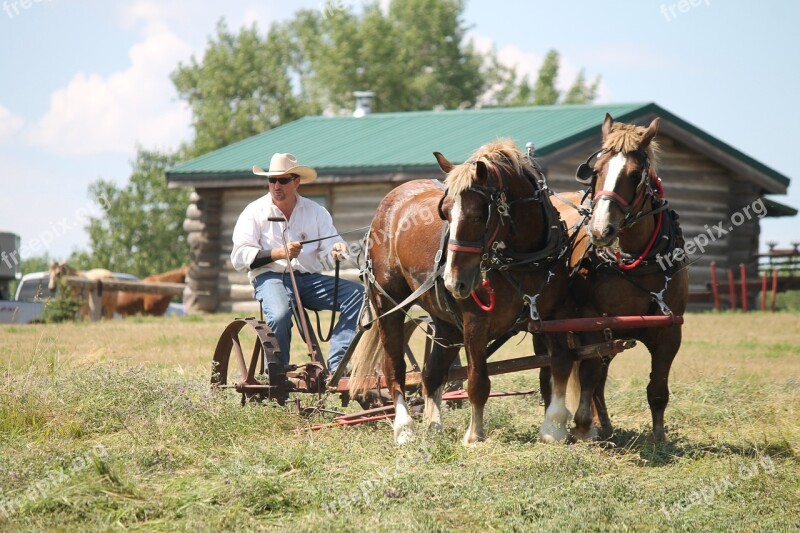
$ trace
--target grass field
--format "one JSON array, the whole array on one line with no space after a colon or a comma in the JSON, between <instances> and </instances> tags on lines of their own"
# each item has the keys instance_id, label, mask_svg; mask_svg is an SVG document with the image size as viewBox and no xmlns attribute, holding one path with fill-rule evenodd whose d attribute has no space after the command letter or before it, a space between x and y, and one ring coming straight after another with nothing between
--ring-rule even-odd
<instances>
[{"instance_id":1,"label":"grass field","mask_svg":"<svg viewBox=\"0 0 800 533\"><path fill-rule=\"evenodd\" d=\"M388 424L309 433L307 421L276 405L240 405L236 395L209 392L210 355L229 316L126 320L107 323L0 326L0 531L50 530L227 530L574 531L641 530L800 531L800 314L688 314L683 345L672 371L672 397L667 413L668 442L656 445L649 442L650 418L645 395L650 360L642 347L620 354L612 365L607 395L616 433L607 444L547 445L536 442L543 411L536 396L490 400L487 410L487 443L465 449L460 442L469 418L468 408L446 411L444 434L421 434L413 444L396 450ZM493 378L495 390L538 387L536 371ZM531 354L530 338L504 348L499 357Z\"/></svg>"}]
</instances>

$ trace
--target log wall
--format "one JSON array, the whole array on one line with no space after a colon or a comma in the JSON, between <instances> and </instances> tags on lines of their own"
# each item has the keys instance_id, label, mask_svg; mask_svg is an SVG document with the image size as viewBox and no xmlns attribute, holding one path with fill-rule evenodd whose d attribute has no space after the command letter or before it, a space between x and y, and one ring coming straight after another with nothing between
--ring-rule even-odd
<instances>
[{"instance_id":1,"label":"log wall","mask_svg":"<svg viewBox=\"0 0 800 533\"><path fill-rule=\"evenodd\" d=\"M753 254L758 250L759 220L749 208L750 216L737 225L732 224L732 216L739 218L746 206L752 206L759 198L760 188L744 177L733 174L727 169L669 136L660 135L661 159L659 174L663 181L667 199L680 216L680 221L686 242L702 234L711 235L704 253L697 252L690 256L690 291L704 291L710 279L709 264L714 260L721 275L729 268L738 271L738 263L745 263L752 276L756 274L756 260ZM231 312L257 314L258 310L246 274L233 271L230 260L232 230L240 213L247 204L267 192L263 187L253 188L198 189L192 196L185 224L192 255L192 267L187 278L186 305L193 312ZM338 230L343 232L368 225L380 200L395 186L410 179L432 177L428 174L400 174L365 176L339 176L321 177L317 182L301 187L303 196L323 198ZM586 141L559 159L544 158L542 162L552 188L558 191L573 191L579 188L574 179L575 170L600 142L599 135L594 145ZM721 223L728 234L718 237L713 227ZM362 235L345 236L348 243L355 243ZM697 308L709 307L702 303Z\"/></svg>"}]
</instances>

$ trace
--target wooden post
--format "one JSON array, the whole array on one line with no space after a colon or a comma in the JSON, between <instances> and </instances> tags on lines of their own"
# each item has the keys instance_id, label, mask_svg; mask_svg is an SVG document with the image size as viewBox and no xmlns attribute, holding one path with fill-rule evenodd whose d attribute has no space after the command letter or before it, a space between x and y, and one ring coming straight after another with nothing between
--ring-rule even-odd
<instances>
[{"instance_id":1,"label":"wooden post","mask_svg":"<svg viewBox=\"0 0 800 533\"><path fill-rule=\"evenodd\" d=\"M761 298L761 304L760 308L762 312L766 312L766 298L767 290L768 276L767 271L762 271Z\"/></svg>"},{"instance_id":2,"label":"wooden post","mask_svg":"<svg viewBox=\"0 0 800 533\"><path fill-rule=\"evenodd\" d=\"M776 301L778 282L778 269L773 270L772 285L772 293L771 312L775 314L776 308Z\"/></svg>"},{"instance_id":3,"label":"wooden post","mask_svg":"<svg viewBox=\"0 0 800 533\"><path fill-rule=\"evenodd\" d=\"M101 297L97 288L93 288L88 290L88 297L89 319L91 321L97 321L101 320L103 311L102 306L102 301Z\"/></svg>"},{"instance_id":4,"label":"wooden post","mask_svg":"<svg viewBox=\"0 0 800 533\"><path fill-rule=\"evenodd\" d=\"M746 268L744 263L740 263L740 270L741 292L741 306L744 313L748 312L747 291Z\"/></svg>"},{"instance_id":5,"label":"wooden post","mask_svg":"<svg viewBox=\"0 0 800 533\"><path fill-rule=\"evenodd\" d=\"M711 283L711 287L713 299L714 307L715 311L719 312L721 310L719 294L719 289L716 270L716 266L715 261L712 261L710 265Z\"/></svg>"},{"instance_id":6,"label":"wooden post","mask_svg":"<svg viewBox=\"0 0 800 533\"><path fill-rule=\"evenodd\" d=\"M728 284L731 310L734 311L736 310L736 296L734 275L733 271L729 269L728 272Z\"/></svg>"}]
</instances>

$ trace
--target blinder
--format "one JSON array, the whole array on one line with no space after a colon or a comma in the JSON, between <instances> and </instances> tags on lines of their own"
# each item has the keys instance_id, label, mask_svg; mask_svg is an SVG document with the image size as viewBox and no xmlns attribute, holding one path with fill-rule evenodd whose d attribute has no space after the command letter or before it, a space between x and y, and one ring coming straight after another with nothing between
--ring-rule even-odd
<instances>
[{"instance_id":1,"label":"blinder","mask_svg":"<svg viewBox=\"0 0 800 533\"><path fill-rule=\"evenodd\" d=\"M443 196L441 198L438 203L437 209L440 219L444 221L447 221L447 217L444 212L443 207L444 202L447 197L448 191L448 189L445 189Z\"/></svg>"},{"instance_id":2,"label":"blinder","mask_svg":"<svg viewBox=\"0 0 800 533\"><path fill-rule=\"evenodd\" d=\"M591 163L594 158L605 152L605 149L600 149L591 154L587 159L586 162L581 164L576 171L576 181L582 185L587 186L592 186L596 176L596 172L593 165Z\"/></svg>"}]
</instances>

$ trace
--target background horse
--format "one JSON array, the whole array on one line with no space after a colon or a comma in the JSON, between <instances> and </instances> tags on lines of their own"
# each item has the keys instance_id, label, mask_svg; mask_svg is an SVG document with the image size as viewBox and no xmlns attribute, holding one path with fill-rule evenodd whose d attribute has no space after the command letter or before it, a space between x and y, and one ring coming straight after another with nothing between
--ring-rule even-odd
<instances>
[{"instance_id":1,"label":"background horse","mask_svg":"<svg viewBox=\"0 0 800 533\"><path fill-rule=\"evenodd\" d=\"M77 287L71 287L73 296L82 300L80 311L81 317L86 320L95 320L101 318L113 318L117 301L117 291L105 290L101 286L97 289L100 303L100 310L96 309L96 299L92 297L92 290L87 288L81 289ZM52 295L57 287L58 280L63 276L75 276L84 278L90 281L100 281L114 279L111 271L104 269L93 269L86 271L78 271L66 263L60 263L52 260L49 271L49 289Z\"/></svg>"},{"instance_id":2,"label":"background horse","mask_svg":"<svg viewBox=\"0 0 800 533\"><path fill-rule=\"evenodd\" d=\"M172 298L172 295L165 295L120 291L117 303L117 312L124 316L134 315L138 313L145 315L156 316L162 316L166 311ZM146 277L141 281L148 282L159 282L184 283L189 269L187 266L179 269L174 270L164 273Z\"/></svg>"},{"instance_id":3,"label":"background horse","mask_svg":"<svg viewBox=\"0 0 800 533\"><path fill-rule=\"evenodd\" d=\"M662 269L657 257L667 255L684 245L676 214L668 209L657 173L657 147L653 140L657 132L659 119L654 119L648 128L614 122L607 113L602 126L603 148L591 156L597 158L593 168L588 162L579 169L579 181L591 186L591 216L587 225L579 225L581 214L569 203L556 199L554 204L572 232L576 232L571 261L579 270L571 281L571 294L578 305L582 316L684 314L688 300L688 271L683 262L668 263L667 270ZM651 372L646 394L652 415L654 441L662 441L665 437L664 412L669 399L668 379L671 365L681 345L681 325L614 332L614 338L633 338L642 342L651 353ZM606 360L593 359L580 362L581 402L575 417L585 422L593 418L607 436L612 430L605 403L604 386L608 369ZM545 368L539 373L546 406L548 397L549 370ZM582 343L602 342L597 334L585 333L580 335ZM562 195L568 202L580 204L582 192ZM592 398L595 412L591 414Z\"/></svg>"},{"instance_id":4,"label":"background horse","mask_svg":"<svg viewBox=\"0 0 800 533\"><path fill-rule=\"evenodd\" d=\"M491 387L487 371L487 343L525 323L532 312L526 303L530 300L542 319L555 318L565 300L567 279L565 232L558 215L539 185L541 173L510 141L502 139L480 149L466 163L454 166L436 152L441 169L448 173L445 181L446 193L435 180L419 180L402 184L389 193L379 205L368 234L367 272L370 300L380 319L363 335L353 354L351 390L357 393L367 387L381 360L391 397L395 405L394 438L400 445L412 435L412 423L404 395L406 364L403 355L403 311L386 313L420 290L424 291L419 297L402 305L404 311L416 302L431 315L437 340L423 370L424 419L431 428L442 429L441 398L449 369L463 341L468 361L468 393L471 406L471 421L463 440L465 445L484 440L483 413ZM565 395L572 364L561 336L547 337L553 358L554 398ZM559 440L552 427L565 426L564 411L556 408L547 413L542 435L544 440ZM444 290L441 286L424 289L442 271ZM445 223L449 222L449 242L445 250ZM437 250L447 254L442 265Z\"/></svg>"}]
</instances>

